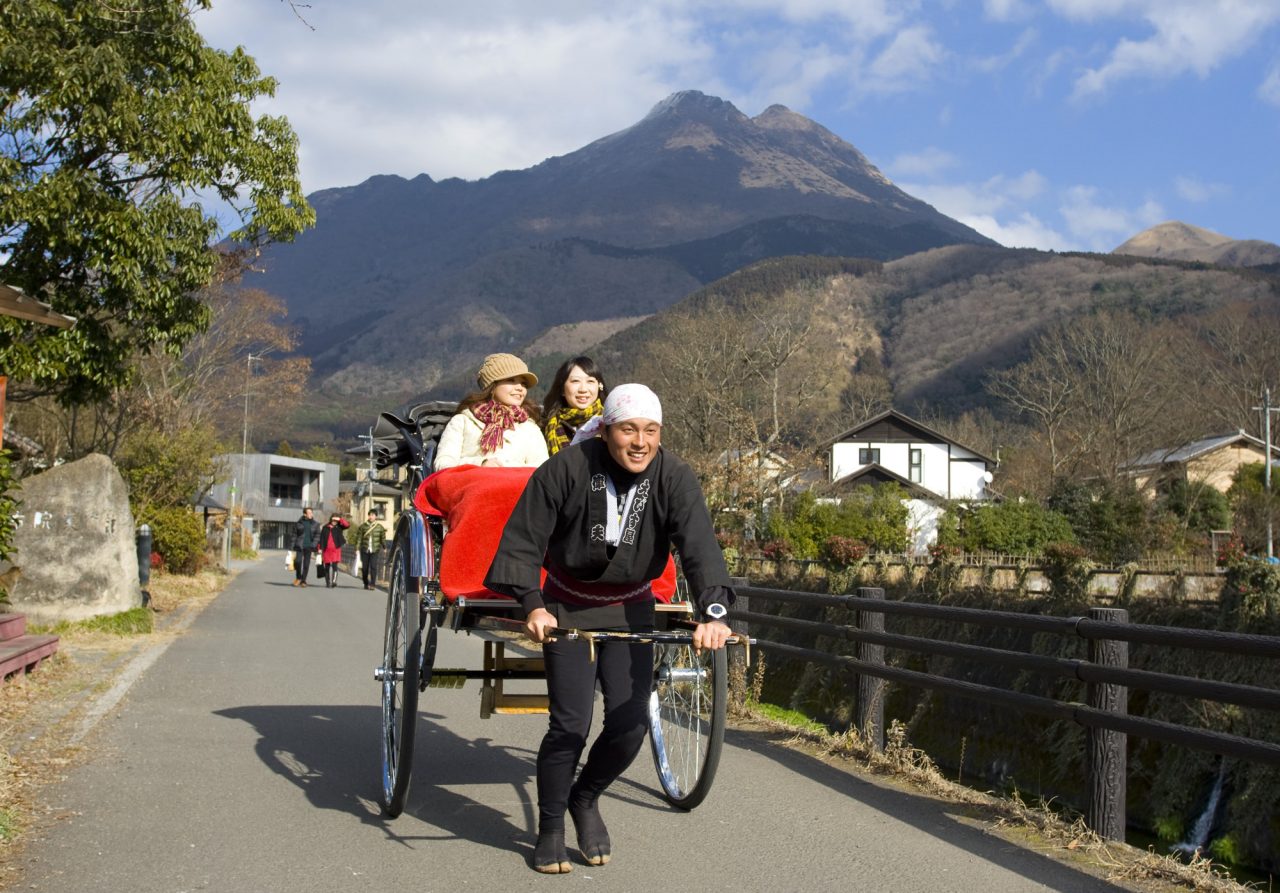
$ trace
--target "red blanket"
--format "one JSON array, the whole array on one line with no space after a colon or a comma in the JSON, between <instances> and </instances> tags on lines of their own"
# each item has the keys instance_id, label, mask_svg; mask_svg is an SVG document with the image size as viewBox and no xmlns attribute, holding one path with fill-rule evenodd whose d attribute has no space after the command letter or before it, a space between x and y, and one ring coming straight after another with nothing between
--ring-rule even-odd
<instances>
[{"instance_id":1,"label":"red blanket","mask_svg":"<svg viewBox=\"0 0 1280 893\"><path fill-rule=\"evenodd\" d=\"M484 467L463 465L440 471L426 478L415 495L414 504L422 512L445 517L448 529L442 547L439 570L441 591L448 599L465 598L501 597L485 588L483 582L500 541L504 526L534 469L527 467ZM653 582L654 595L661 601L669 602L674 594L676 580L674 563L669 560L663 575Z\"/></svg>"}]
</instances>

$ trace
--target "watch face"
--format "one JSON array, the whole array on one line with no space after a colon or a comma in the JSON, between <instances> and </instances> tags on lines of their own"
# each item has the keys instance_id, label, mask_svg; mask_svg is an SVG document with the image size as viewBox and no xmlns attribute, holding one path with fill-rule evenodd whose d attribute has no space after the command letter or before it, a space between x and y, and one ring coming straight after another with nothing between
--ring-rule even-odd
<instances>
[{"instance_id":1,"label":"watch face","mask_svg":"<svg viewBox=\"0 0 1280 893\"><path fill-rule=\"evenodd\" d=\"M723 604L716 603L709 606L706 611L706 614L713 619L721 619L727 615L727 609Z\"/></svg>"}]
</instances>

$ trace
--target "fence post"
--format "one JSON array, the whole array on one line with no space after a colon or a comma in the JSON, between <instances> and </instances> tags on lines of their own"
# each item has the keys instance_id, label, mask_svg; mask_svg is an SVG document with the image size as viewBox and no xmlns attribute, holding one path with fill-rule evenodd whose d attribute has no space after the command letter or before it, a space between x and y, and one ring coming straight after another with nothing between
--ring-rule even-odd
<instances>
[{"instance_id":1,"label":"fence post","mask_svg":"<svg viewBox=\"0 0 1280 893\"><path fill-rule=\"evenodd\" d=\"M857 725L860 731L876 751L883 751L885 742L884 713L884 692L886 684L883 679L865 674L859 674L857 682ZM876 611L858 610L855 616L855 624L859 630L871 632L884 632L884 613ZM857 657L861 662L884 665L884 646L865 642L857 642ZM877 587L859 587L856 594L861 598L884 600L884 589Z\"/></svg>"},{"instance_id":2,"label":"fence post","mask_svg":"<svg viewBox=\"0 0 1280 893\"><path fill-rule=\"evenodd\" d=\"M1124 733L1093 727L1088 727L1088 752L1089 794L1087 825L1103 839L1121 841L1125 839L1126 813L1127 737ZM1088 704L1091 708L1119 714L1127 714L1127 686L1111 684L1088 684L1087 689ZM1122 669L1128 667L1128 642L1108 639L1089 639L1088 660L1094 664ZM1129 623L1128 610L1111 608L1089 608L1089 619L1103 622Z\"/></svg>"}]
</instances>

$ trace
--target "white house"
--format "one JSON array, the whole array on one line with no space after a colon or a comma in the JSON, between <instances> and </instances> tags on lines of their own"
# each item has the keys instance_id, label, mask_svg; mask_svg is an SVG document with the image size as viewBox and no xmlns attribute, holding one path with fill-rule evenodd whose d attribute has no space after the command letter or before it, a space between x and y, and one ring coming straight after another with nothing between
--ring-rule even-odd
<instances>
[{"instance_id":1,"label":"white house","mask_svg":"<svg viewBox=\"0 0 1280 893\"><path fill-rule=\"evenodd\" d=\"M921 553L936 541L938 520L944 511L946 502L956 500L980 501L992 498L989 488L996 461L941 434L892 408L839 435L831 441L829 480L833 493L855 485L897 483L907 492L911 544L914 552Z\"/></svg>"}]
</instances>

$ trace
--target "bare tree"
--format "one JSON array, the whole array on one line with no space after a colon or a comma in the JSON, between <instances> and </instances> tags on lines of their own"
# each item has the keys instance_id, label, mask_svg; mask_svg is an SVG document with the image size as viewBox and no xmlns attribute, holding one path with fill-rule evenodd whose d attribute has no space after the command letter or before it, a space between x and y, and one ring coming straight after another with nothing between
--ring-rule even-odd
<instances>
[{"instance_id":1,"label":"bare tree","mask_svg":"<svg viewBox=\"0 0 1280 893\"><path fill-rule=\"evenodd\" d=\"M793 452L789 444L812 404L831 392L834 364L823 361L815 316L814 287L801 285L774 296L750 296L731 306L719 300L668 315L663 322L664 332L647 357L637 359L637 374L654 382L664 397L664 439L694 466L704 480L713 509L739 499L762 500L777 486L776 460Z\"/></svg>"},{"instance_id":2,"label":"bare tree","mask_svg":"<svg viewBox=\"0 0 1280 893\"><path fill-rule=\"evenodd\" d=\"M1257 302L1240 301L1220 308L1204 317L1192 321L1191 331L1195 339L1181 355L1185 357L1183 380L1197 385L1206 417L1214 423L1214 428L1223 433L1242 430L1261 436L1261 416L1255 409L1265 387L1280 388L1280 317L1273 308Z\"/></svg>"},{"instance_id":3,"label":"bare tree","mask_svg":"<svg viewBox=\"0 0 1280 893\"><path fill-rule=\"evenodd\" d=\"M144 431L170 436L198 428L209 428L213 436L238 449L242 434L246 388L253 402L253 429L260 434L282 433L289 423L290 414L309 377L310 360L287 355L294 348L295 336L282 322L284 307L280 301L258 290L237 291L225 283L212 286L200 296L210 309L212 321L208 331L190 340L178 355L157 350L135 359L132 383L96 403L66 408L49 398L39 398L14 412L14 422L42 445L48 457L73 459L96 451L114 457L131 436ZM261 362L248 363L248 356L261 357Z\"/></svg>"},{"instance_id":4,"label":"bare tree","mask_svg":"<svg viewBox=\"0 0 1280 893\"><path fill-rule=\"evenodd\" d=\"M1036 342L1028 362L990 377L989 389L1035 423L1037 437L1048 452L1051 473L1055 478L1069 472L1116 480L1123 476L1126 465L1142 453L1162 447L1174 448L1204 430L1187 395L1168 344L1177 332L1170 325L1150 326L1127 314L1103 313L1066 322L1050 330Z\"/></svg>"},{"instance_id":5,"label":"bare tree","mask_svg":"<svg viewBox=\"0 0 1280 893\"><path fill-rule=\"evenodd\" d=\"M1065 327L1057 326L1037 340L1029 360L1013 368L995 373L988 379L988 391L1008 404L1021 415L1030 419L1037 432L1037 438L1048 452L1050 474L1056 478L1074 457L1064 435L1079 385L1066 339Z\"/></svg>"}]
</instances>

